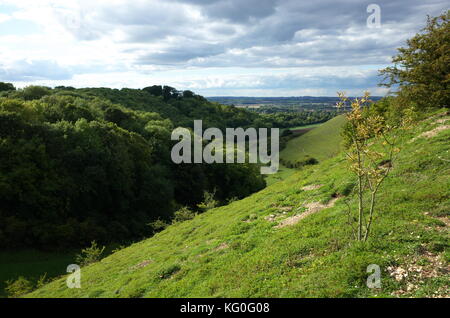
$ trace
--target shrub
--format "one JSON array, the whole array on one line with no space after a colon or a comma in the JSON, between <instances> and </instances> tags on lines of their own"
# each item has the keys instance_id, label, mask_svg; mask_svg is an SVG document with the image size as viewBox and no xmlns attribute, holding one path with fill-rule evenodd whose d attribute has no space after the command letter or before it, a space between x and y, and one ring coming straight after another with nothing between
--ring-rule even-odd
<instances>
[{"instance_id":1,"label":"shrub","mask_svg":"<svg viewBox=\"0 0 450 318\"><path fill-rule=\"evenodd\" d=\"M77 255L75 261L78 265L82 266L86 266L90 264L94 263L100 260L103 253L105 249L105 247L98 247L96 241L92 241L91 246L84 249L82 249L81 253Z\"/></svg>"},{"instance_id":2,"label":"shrub","mask_svg":"<svg viewBox=\"0 0 450 318\"><path fill-rule=\"evenodd\" d=\"M174 217L173 221L174 223L181 222L192 219L194 218L196 214L187 207L182 207L182 208L178 210L174 213Z\"/></svg>"},{"instance_id":3,"label":"shrub","mask_svg":"<svg viewBox=\"0 0 450 318\"><path fill-rule=\"evenodd\" d=\"M165 229L169 224L164 221L160 219L158 219L154 221L147 224L152 228L152 229L154 233L159 232Z\"/></svg>"},{"instance_id":4,"label":"shrub","mask_svg":"<svg viewBox=\"0 0 450 318\"><path fill-rule=\"evenodd\" d=\"M47 277L47 273L44 273L46 274L40 276L36 283L36 289L43 287L48 281L49 281Z\"/></svg>"},{"instance_id":5,"label":"shrub","mask_svg":"<svg viewBox=\"0 0 450 318\"><path fill-rule=\"evenodd\" d=\"M5 290L9 298L16 298L28 293L32 291L33 289L33 283L29 280L25 278L21 275L18 279L14 280L10 280L6 281L6 285Z\"/></svg>"},{"instance_id":6,"label":"shrub","mask_svg":"<svg viewBox=\"0 0 450 318\"><path fill-rule=\"evenodd\" d=\"M217 202L214 198L216 193L216 189L215 188L213 192L204 191L204 195L203 202L197 205L199 209L203 212L209 210L218 206L218 200Z\"/></svg>"}]
</instances>

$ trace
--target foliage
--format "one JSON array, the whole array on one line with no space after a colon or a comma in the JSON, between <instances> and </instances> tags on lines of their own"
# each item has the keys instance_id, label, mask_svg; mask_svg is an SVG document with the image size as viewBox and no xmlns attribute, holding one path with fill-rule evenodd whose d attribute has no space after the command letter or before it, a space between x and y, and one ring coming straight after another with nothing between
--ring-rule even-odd
<instances>
[{"instance_id":1,"label":"foliage","mask_svg":"<svg viewBox=\"0 0 450 318\"><path fill-rule=\"evenodd\" d=\"M41 288L42 287L49 282L49 279L47 277L47 273L44 273L44 274L40 276L36 282L35 289Z\"/></svg>"},{"instance_id":2,"label":"foliage","mask_svg":"<svg viewBox=\"0 0 450 318\"><path fill-rule=\"evenodd\" d=\"M203 192L217 187L217 199L225 203L231 197L243 197L263 188L265 184L257 165L248 164L216 165L176 165L170 161L170 151L173 144L169 136L176 124L192 125L194 119L203 118L205 124L236 125L243 123L250 125L259 115L210 103L196 95L192 97L190 93L165 101L143 90L79 89L64 87L49 89L44 87L30 86L21 90L6 92L6 97L0 97L0 230L0 247L82 247L94 240L103 243L140 239L155 232L147 224L157 220L169 223L177 206L188 206L194 209L203 199Z\"/></svg>"},{"instance_id":3,"label":"foliage","mask_svg":"<svg viewBox=\"0 0 450 318\"><path fill-rule=\"evenodd\" d=\"M384 76L384 81L381 85L389 87L398 87L399 107L406 105L415 106L421 109L429 107L450 107L450 90L449 86L450 76L450 9L439 17L428 17L427 25L422 31L407 41L407 47L397 49L399 52L393 59L394 66L388 67L380 71L380 74Z\"/></svg>"},{"instance_id":4,"label":"foliage","mask_svg":"<svg viewBox=\"0 0 450 318\"><path fill-rule=\"evenodd\" d=\"M6 282L6 285L5 290L9 298L16 298L28 293L32 291L33 289L33 283L22 276L21 276L15 280L10 280Z\"/></svg>"},{"instance_id":5,"label":"foliage","mask_svg":"<svg viewBox=\"0 0 450 318\"><path fill-rule=\"evenodd\" d=\"M36 100L51 94L51 92L50 88L41 86L29 86L22 89L12 91L9 96L13 98L22 98L25 100Z\"/></svg>"},{"instance_id":6,"label":"foliage","mask_svg":"<svg viewBox=\"0 0 450 318\"><path fill-rule=\"evenodd\" d=\"M319 163L319 162L316 158L310 157L307 154L304 159L297 161L293 162L289 161L286 161L282 159L280 161L282 164L288 168L292 169L296 169L309 165L314 165Z\"/></svg>"},{"instance_id":7,"label":"foliage","mask_svg":"<svg viewBox=\"0 0 450 318\"><path fill-rule=\"evenodd\" d=\"M354 231L355 237L359 241L368 239L374 215L376 211L375 206L377 195L379 188L389 173L392 167L394 158L394 153L399 150L395 146L393 140L389 140L386 135L390 127L385 125L384 119L379 115L365 111L364 107L370 104L369 94L367 91L362 98L357 98L351 101L351 111L346 113L347 123L343 130L344 142L346 146L345 151L349 166L350 171L357 176L357 187L356 191L358 203L357 217L354 218L350 205L348 211L349 221L350 227L357 223L356 230ZM338 93L342 101L336 106L342 109L348 100L344 93ZM377 142L383 146L381 150L376 150L372 148L370 142ZM367 207L364 201L366 195L370 196L370 200Z\"/></svg>"},{"instance_id":8,"label":"foliage","mask_svg":"<svg viewBox=\"0 0 450 318\"><path fill-rule=\"evenodd\" d=\"M97 245L96 241L92 241L90 246L86 248L82 249L80 254L76 255L75 262L80 266L86 266L94 263L100 261L103 253L105 249L105 246L101 247Z\"/></svg>"},{"instance_id":9,"label":"foliage","mask_svg":"<svg viewBox=\"0 0 450 318\"><path fill-rule=\"evenodd\" d=\"M194 218L196 214L192 210L187 207L182 207L174 213L173 223L180 222L181 222L192 219Z\"/></svg>"},{"instance_id":10,"label":"foliage","mask_svg":"<svg viewBox=\"0 0 450 318\"><path fill-rule=\"evenodd\" d=\"M442 130L432 138L416 137L437 127L436 120L448 120L449 116L437 111L428 119L399 134L398 144L403 145L390 175L379 189L378 218L373 223L370 238L366 243L354 242L351 237L351 230L347 225L345 198L338 198L333 206L312 214L295 224L281 228L274 227L285 218L303 213L308 204L317 202L328 203L336 194L345 195L347 186L355 183L355 176L347 168L348 163L344 153L295 172L292 176L241 200L199 214L189 222L180 222L169 226L157 235L130 246L83 270L83 289L64 288L65 276L31 293L26 297L87 297L97 291L96 297L287 297L438 297L448 295L448 248L441 248L449 245L448 233L435 216L450 210L448 178L450 171L448 163L450 129ZM382 289L367 288L367 267L371 264L379 264L381 271ZM399 281L394 278L388 268L408 269L408 276ZM308 185L319 185L314 190L303 190ZM351 209L357 209L357 201L350 201ZM418 262L426 264L429 257L432 265L418 266ZM145 267L135 266L151 259ZM375 142L374 149L384 146ZM387 137L397 133L394 128ZM414 272L414 268L421 269L421 273ZM272 214L276 220L269 220ZM415 285L407 290L409 284Z\"/></svg>"},{"instance_id":11,"label":"foliage","mask_svg":"<svg viewBox=\"0 0 450 318\"><path fill-rule=\"evenodd\" d=\"M11 91L16 89L12 83L0 82L0 92L5 91Z\"/></svg>"},{"instance_id":12,"label":"foliage","mask_svg":"<svg viewBox=\"0 0 450 318\"><path fill-rule=\"evenodd\" d=\"M216 192L217 190L215 189L211 192L205 191L203 195L203 201L199 204L197 205L199 209L203 212L209 210L218 206L218 202L215 199Z\"/></svg>"},{"instance_id":13,"label":"foliage","mask_svg":"<svg viewBox=\"0 0 450 318\"><path fill-rule=\"evenodd\" d=\"M265 122L270 123L273 127L284 128L302 126L325 122L331 119L338 114L334 111L324 111L320 110L312 111L306 111L302 110L294 111L283 111L277 110L276 112L270 113L262 113L262 118ZM264 111L267 112L266 108Z\"/></svg>"},{"instance_id":14,"label":"foliage","mask_svg":"<svg viewBox=\"0 0 450 318\"><path fill-rule=\"evenodd\" d=\"M158 219L154 221L149 223L148 225L150 226L153 231L153 233L159 232L163 230L170 224L165 221L160 219Z\"/></svg>"}]
</instances>

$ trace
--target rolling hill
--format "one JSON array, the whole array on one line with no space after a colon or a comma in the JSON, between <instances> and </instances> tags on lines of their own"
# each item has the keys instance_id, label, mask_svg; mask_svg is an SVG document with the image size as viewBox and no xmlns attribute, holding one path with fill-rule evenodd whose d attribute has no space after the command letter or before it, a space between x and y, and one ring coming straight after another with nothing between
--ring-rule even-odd
<instances>
[{"instance_id":1,"label":"rolling hill","mask_svg":"<svg viewBox=\"0 0 450 318\"><path fill-rule=\"evenodd\" d=\"M336 117L298 137L293 139L288 142L285 149L280 154L280 158L284 161L296 162L306 158L306 156L313 157L320 161L330 158L338 153L340 149L341 138L340 133L340 129L345 122L345 118L341 115Z\"/></svg>"},{"instance_id":2,"label":"rolling hill","mask_svg":"<svg viewBox=\"0 0 450 318\"><path fill-rule=\"evenodd\" d=\"M449 154L450 116L442 111L404 132L399 142L400 152L391 174L380 189L378 208L372 234L367 243L359 243L351 239L351 232L347 224L346 201L354 208L357 202L348 198L349 188L356 182L347 169L345 157L341 154L325 161L326 155L319 157L320 163L300 170L290 177L244 199L203 213L190 220L174 224L150 238L123 249L91 265L81 268L81 289L67 289L65 277L59 278L26 296L29 297L394 297L448 297L450 252L448 229L450 205ZM331 152L330 147L336 143L336 128L344 122L340 117L312 131L313 135L308 137L312 146L314 141ZM371 264L380 265L382 288L372 289L366 287L367 267ZM295 155L291 146L290 155Z\"/></svg>"}]
</instances>

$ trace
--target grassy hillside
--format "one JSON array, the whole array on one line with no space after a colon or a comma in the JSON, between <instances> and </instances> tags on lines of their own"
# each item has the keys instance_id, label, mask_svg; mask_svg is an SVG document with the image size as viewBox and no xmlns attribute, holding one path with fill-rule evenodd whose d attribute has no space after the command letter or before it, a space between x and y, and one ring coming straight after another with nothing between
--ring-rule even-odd
<instances>
[{"instance_id":1,"label":"grassy hillside","mask_svg":"<svg viewBox=\"0 0 450 318\"><path fill-rule=\"evenodd\" d=\"M280 158L285 161L289 161L293 162L302 160L307 156L313 157L320 161L327 159L335 155L339 152L341 139L340 133L340 129L345 122L345 118L342 116L338 116L300 136L289 141L285 149L280 154Z\"/></svg>"},{"instance_id":2,"label":"grassy hillside","mask_svg":"<svg viewBox=\"0 0 450 318\"><path fill-rule=\"evenodd\" d=\"M355 180L347 171L345 159L342 155L305 168L288 178L244 199L199 215L191 220L173 225L151 238L135 244L82 269L81 289L67 289L64 277L50 283L28 295L34 297L309 297L420 296L437 297L448 295L450 258L448 229L450 205L450 144L450 116L441 113L423 121L404 134L399 143L401 151L390 175L381 188L378 209L371 238L364 244L351 240L345 212L346 193ZM382 289L370 289L366 287L368 264L378 264L381 268ZM335 124L341 124L343 119L337 118ZM350 201L351 206L356 207L355 201Z\"/></svg>"},{"instance_id":3,"label":"grassy hillside","mask_svg":"<svg viewBox=\"0 0 450 318\"><path fill-rule=\"evenodd\" d=\"M276 174L271 174L266 176L265 180L267 185L272 185L273 183L278 182L285 179L295 173L296 169L292 168L285 167L280 161L279 168ZM290 130L295 134L292 136L300 136L318 127L324 123L318 123L316 124L315 124L300 126L289 128L281 129L281 134L282 134L284 130ZM293 138L297 138L299 137L295 137Z\"/></svg>"},{"instance_id":4,"label":"grassy hillside","mask_svg":"<svg viewBox=\"0 0 450 318\"><path fill-rule=\"evenodd\" d=\"M280 163L279 166L277 173L268 175L267 174L265 179L267 186L269 186L277 182L284 180L295 173L297 170L295 169L286 167Z\"/></svg>"}]
</instances>

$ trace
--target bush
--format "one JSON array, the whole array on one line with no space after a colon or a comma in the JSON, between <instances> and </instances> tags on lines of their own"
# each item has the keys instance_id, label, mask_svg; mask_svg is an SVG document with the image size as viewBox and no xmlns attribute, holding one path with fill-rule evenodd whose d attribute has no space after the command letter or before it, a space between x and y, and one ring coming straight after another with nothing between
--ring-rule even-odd
<instances>
[{"instance_id":1,"label":"bush","mask_svg":"<svg viewBox=\"0 0 450 318\"><path fill-rule=\"evenodd\" d=\"M86 266L93 263L97 262L101 259L101 255L102 255L105 249L105 247L98 247L96 242L92 240L91 245L91 246L82 250L81 253L76 256L75 262L80 266Z\"/></svg>"},{"instance_id":2,"label":"bush","mask_svg":"<svg viewBox=\"0 0 450 318\"><path fill-rule=\"evenodd\" d=\"M159 232L165 229L169 224L164 221L160 219L158 219L154 221L147 224L152 228L152 229L154 233Z\"/></svg>"},{"instance_id":3,"label":"bush","mask_svg":"<svg viewBox=\"0 0 450 318\"><path fill-rule=\"evenodd\" d=\"M204 195L203 202L197 205L199 209L203 212L209 210L218 206L218 200L217 202L214 198L216 193L216 189L215 188L213 192L204 191Z\"/></svg>"},{"instance_id":4,"label":"bush","mask_svg":"<svg viewBox=\"0 0 450 318\"><path fill-rule=\"evenodd\" d=\"M307 165L314 165L319 163L319 161L317 159L312 157L306 156L306 158L302 160L293 162L289 161L285 161L281 160L281 163L288 168L292 169L295 168L300 168Z\"/></svg>"},{"instance_id":5,"label":"bush","mask_svg":"<svg viewBox=\"0 0 450 318\"><path fill-rule=\"evenodd\" d=\"M181 222L192 219L194 218L196 214L187 207L182 207L182 208L178 210L174 213L174 217L173 221L174 223L179 222Z\"/></svg>"},{"instance_id":6,"label":"bush","mask_svg":"<svg viewBox=\"0 0 450 318\"><path fill-rule=\"evenodd\" d=\"M6 281L6 285L5 290L9 298L16 298L28 293L30 293L33 289L33 283L29 280L25 278L21 275L19 278L13 281L11 280Z\"/></svg>"}]
</instances>

